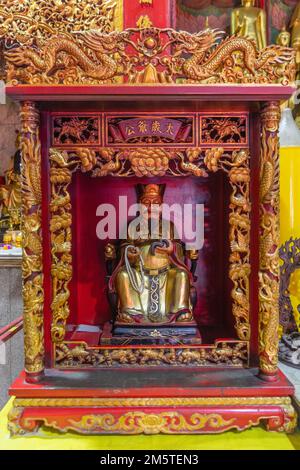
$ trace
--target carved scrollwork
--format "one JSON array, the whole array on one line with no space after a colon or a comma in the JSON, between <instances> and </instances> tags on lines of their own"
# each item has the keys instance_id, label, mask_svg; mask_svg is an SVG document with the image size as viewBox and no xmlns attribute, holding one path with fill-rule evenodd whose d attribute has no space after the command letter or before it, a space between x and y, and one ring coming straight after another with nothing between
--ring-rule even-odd
<instances>
[{"instance_id":1,"label":"carved scrollwork","mask_svg":"<svg viewBox=\"0 0 300 470\"><path fill-rule=\"evenodd\" d=\"M18 407L12 407L8 414L8 429L11 435L20 435L25 434L26 431L24 429L21 425L21 419L24 411L23 407L16 406Z\"/></svg>"},{"instance_id":2,"label":"carved scrollwork","mask_svg":"<svg viewBox=\"0 0 300 470\"><path fill-rule=\"evenodd\" d=\"M231 36L220 42L224 32L207 29L196 34L170 29L161 29L153 27L128 29L121 32L104 33L98 30L82 31L73 34L65 33L54 34L45 43L35 42L17 47L9 47L5 53L7 68L6 82L13 84L92 84L115 83L118 76L130 83L218 83L278 83L287 84L293 82L295 77L295 62L293 49L272 45L259 51L253 41L241 37ZM172 55L168 52L172 48Z\"/></svg>"}]
</instances>

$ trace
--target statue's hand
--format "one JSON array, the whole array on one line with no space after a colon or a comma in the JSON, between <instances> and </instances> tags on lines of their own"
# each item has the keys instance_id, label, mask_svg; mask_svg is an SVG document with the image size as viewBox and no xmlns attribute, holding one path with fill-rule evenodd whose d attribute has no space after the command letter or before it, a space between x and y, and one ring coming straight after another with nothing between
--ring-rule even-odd
<instances>
[{"instance_id":1,"label":"statue's hand","mask_svg":"<svg viewBox=\"0 0 300 470\"><path fill-rule=\"evenodd\" d=\"M137 262L140 255L140 251L139 248L135 247L129 247L129 249L127 251L127 256L130 263L131 264L135 264Z\"/></svg>"},{"instance_id":2,"label":"statue's hand","mask_svg":"<svg viewBox=\"0 0 300 470\"><path fill-rule=\"evenodd\" d=\"M164 247L157 246L155 249L155 253L160 254L164 254L171 255L173 251L173 244L169 239L168 241L168 246Z\"/></svg>"}]
</instances>

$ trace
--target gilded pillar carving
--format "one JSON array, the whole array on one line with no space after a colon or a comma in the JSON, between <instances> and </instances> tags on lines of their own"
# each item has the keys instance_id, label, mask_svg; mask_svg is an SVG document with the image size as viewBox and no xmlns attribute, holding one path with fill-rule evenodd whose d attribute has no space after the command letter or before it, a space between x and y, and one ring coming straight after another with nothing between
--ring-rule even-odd
<instances>
[{"instance_id":1,"label":"gilded pillar carving","mask_svg":"<svg viewBox=\"0 0 300 470\"><path fill-rule=\"evenodd\" d=\"M277 101L263 104L261 112L261 141L260 164L260 241L259 254L260 258L259 265L259 364L261 377L267 380L275 380L277 372L278 352L279 301L279 254L278 250L279 242L279 144L278 131L280 116L280 108Z\"/></svg>"},{"instance_id":2,"label":"gilded pillar carving","mask_svg":"<svg viewBox=\"0 0 300 470\"><path fill-rule=\"evenodd\" d=\"M22 226L24 243L22 268L23 274L24 331L25 359L25 370L28 381L34 381L43 373L44 363L43 305L44 298L43 287L42 260L41 223L41 148L39 134L39 114L34 102L27 101L22 103L20 115L21 119L21 142L22 164L22 211L23 215Z\"/></svg>"}]
</instances>

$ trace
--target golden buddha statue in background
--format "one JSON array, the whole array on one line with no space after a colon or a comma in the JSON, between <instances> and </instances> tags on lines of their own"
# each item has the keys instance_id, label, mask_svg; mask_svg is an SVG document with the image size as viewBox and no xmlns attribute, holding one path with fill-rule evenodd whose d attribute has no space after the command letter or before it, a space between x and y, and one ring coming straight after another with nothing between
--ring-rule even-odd
<instances>
[{"instance_id":1,"label":"golden buddha statue in background","mask_svg":"<svg viewBox=\"0 0 300 470\"><path fill-rule=\"evenodd\" d=\"M276 39L276 44L283 47L289 47L290 45L291 39L291 35L289 31L287 31L285 25L281 30ZM289 98L291 99L285 101L281 103L281 109L282 111L289 106L292 110L294 108L293 97Z\"/></svg>"},{"instance_id":2,"label":"golden buddha statue in background","mask_svg":"<svg viewBox=\"0 0 300 470\"><path fill-rule=\"evenodd\" d=\"M5 173L5 184L0 187L0 204L2 224L9 226L10 230L19 228L21 220L21 163L20 140L20 136L18 133L16 140L16 151L13 157L11 166Z\"/></svg>"},{"instance_id":3,"label":"golden buddha statue in background","mask_svg":"<svg viewBox=\"0 0 300 470\"><path fill-rule=\"evenodd\" d=\"M231 15L231 33L234 34L252 39L255 41L257 46L259 50L265 48L267 45L267 29L266 14L264 10L260 8L255 7L255 0L242 0L242 6L238 8L233 9Z\"/></svg>"},{"instance_id":4,"label":"golden buddha statue in background","mask_svg":"<svg viewBox=\"0 0 300 470\"><path fill-rule=\"evenodd\" d=\"M185 254L192 260L197 258L198 252L189 251L185 253L184 244L177 238L174 224L169 221L169 236L165 238L161 208L163 200L164 185L149 184L140 186L141 193L138 200L146 209L143 215L147 227L153 227L153 218L156 225L156 237L151 236L151 231L146 230L147 236L134 239L128 226L128 238L120 244L118 262L111 276L109 283L109 292L117 294L118 301L116 320L118 324L161 324L193 321L193 310L191 298L191 288L193 276L184 262ZM109 243L106 248L106 259L116 258L113 246ZM157 209L154 216L151 210L154 204Z\"/></svg>"},{"instance_id":5,"label":"golden buddha statue in background","mask_svg":"<svg viewBox=\"0 0 300 470\"><path fill-rule=\"evenodd\" d=\"M300 4L299 1L293 13L290 24L291 32L291 46L295 49L296 53L296 62L297 78L299 81L300 77Z\"/></svg>"}]
</instances>

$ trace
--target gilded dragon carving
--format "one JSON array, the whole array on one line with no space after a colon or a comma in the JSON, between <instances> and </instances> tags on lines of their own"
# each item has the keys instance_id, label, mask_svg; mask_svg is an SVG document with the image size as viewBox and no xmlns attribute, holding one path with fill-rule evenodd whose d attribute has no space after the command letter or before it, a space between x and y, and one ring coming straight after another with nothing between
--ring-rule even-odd
<instances>
[{"instance_id":1,"label":"gilded dragon carving","mask_svg":"<svg viewBox=\"0 0 300 470\"><path fill-rule=\"evenodd\" d=\"M42 372L44 365L43 310L44 294L43 290L41 226L41 150L39 136L39 115L33 102L23 102L21 109L21 119L22 127L21 131L22 139L21 149L22 159L22 193L23 225L23 290L24 312L24 334L25 356L25 369L27 373L35 374Z\"/></svg>"},{"instance_id":2,"label":"gilded dragon carving","mask_svg":"<svg viewBox=\"0 0 300 470\"><path fill-rule=\"evenodd\" d=\"M290 49L272 45L265 48L262 52L258 51L255 42L245 38L233 36L227 38L219 44L206 59L206 52L214 45L216 40L220 39L220 31L215 30L213 31L206 31L206 35L190 35L184 32L180 32L180 39L184 41L186 50L193 55L183 63L183 72L188 79L197 82L215 77L216 81L233 82L241 82L250 83L259 79L259 82L264 82L266 78L269 74L273 74L273 78L281 78L277 75L276 66L291 61L293 55ZM243 71L244 66L247 72Z\"/></svg>"},{"instance_id":3,"label":"gilded dragon carving","mask_svg":"<svg viewBox=\"0 0 300 470\"><path fill-rule=\"evenodd\" d=\"M121 54L124 49L124 42L120 39L127 33L119 32L113 32L104 35L98 32L90 32L88 33L80 33L79 36L83 38L83 42L89 49L89 53L84 50L74 39L62 34L52 37L50 41L44 46L42 54L33 49L26 46L11 49L4 54L9 64L11 63L22 66L26 66L36 71L32 76L33 82L38 83L38 74L49 83L55 83L55 76L70 83L79 79L84 83L94 84L95 79L97 83L105 83L117 76L118 64L114 57L115 52ZM10 79L10 69L8 69L8 79Z\"/></svg>"},{"instance_id":4,"label":"gilded dragon carving","mask_svg":"<svg viewBox=\"0 0 300 470\"><path fill-rule=\"evenodd\" d=\"M277 370L278 342L279 308L279 254L278 250L279 242L279 144L278 131L280 115L279 103L271 102L264 106L261 113L262 121L262 141L260 161L260 245L259 298L259 346L260 368L265 375L275 375Z\"/></svg>"},{"instance_id":5,"label":"gilded dragon carving","mask_svg":"<svg viewBox=\"0 0 300 470\"><path fill-rule=\"evenodd\" d=\"M4 53L7 66L7 82L11 84L24 84L28 83L45 84L73 83L80 84L91 84L114 83L118 77L130 83L174 83L178 81L192 83L279 83L286 84L293 81L295 72L294 53L292 49L272 44L259 52L254 42L248 39L234 36L221 40L224 33L218 30L207 29L196 34L168 29L151 28L133 28L119 32L105 32L98 30L54 34L44 45L30 44L10 46ZM171 46L172 54L168 52Z\"/></svg>"}]
</instances>

